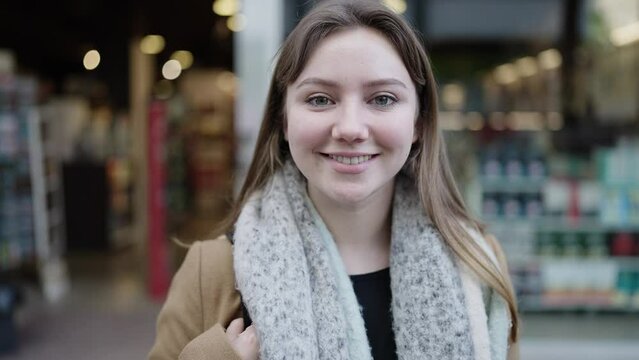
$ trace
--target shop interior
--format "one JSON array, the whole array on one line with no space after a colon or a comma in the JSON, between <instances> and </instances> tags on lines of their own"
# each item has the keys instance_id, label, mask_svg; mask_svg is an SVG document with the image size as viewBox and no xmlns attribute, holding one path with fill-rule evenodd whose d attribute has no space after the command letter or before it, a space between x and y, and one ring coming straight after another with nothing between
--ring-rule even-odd
<instances>
[{"instance_id":1,"label":"shop interior","mask_svg":"<svg viewBox=\"0 0 639 360\"><path fill-rule=\"evenodd\" d=\"M229 206L251 159L272 66L281 41L314 2L301 0L220 0L181 2L175 0L115 2L65 0L35 5L13 0L0 3L0 359L144 358L153 341L155 320L172 277L185 255L185 244L208 237ZM636 359L639 353L639 45L639 0L382 0L387 5L407 18L424 37L439 87L439 115L455 176L469 208L498 238L506 252L522 318L521 359Z\"/></svg>"}]
</instances>

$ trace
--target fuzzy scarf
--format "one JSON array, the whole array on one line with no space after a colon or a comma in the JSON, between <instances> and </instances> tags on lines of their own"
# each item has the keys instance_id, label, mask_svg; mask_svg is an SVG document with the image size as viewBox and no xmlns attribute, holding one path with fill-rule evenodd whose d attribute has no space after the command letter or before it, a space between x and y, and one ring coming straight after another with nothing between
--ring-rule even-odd
<instances>
[{"instance_id":1,"label":"fuzzy scarf","mask_svg":"<svg viewBox=\"0 0 639 360\"><path fill-rule=\"evenodd\" d=\"M262 192L253 196L244 207L237 221L234 236L234 263L237 285L247 309L258 331L261 360L289 359L302 360L368 360L372 358L360 309L350 280L331 236L306 194L306 181L297 168L289 161ZM391 278L393 327L397 349L398 359L474 359L473 344L460 275L450 252L443 242L440 235L425 215L414 185L405 177L397 176L393 208L390 268Z\"/></svg>"}]
</instances>

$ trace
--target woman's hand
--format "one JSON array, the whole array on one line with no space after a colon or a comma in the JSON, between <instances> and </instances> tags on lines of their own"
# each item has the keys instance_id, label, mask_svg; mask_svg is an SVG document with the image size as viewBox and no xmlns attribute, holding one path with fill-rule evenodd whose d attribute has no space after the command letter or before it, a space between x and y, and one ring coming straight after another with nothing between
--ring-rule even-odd
<instances>
[{"instance_id":1,"label":"woman's hand","mask_svg":"<svg viewBox=\"0 0 639 360\"><path fill-rule=\"evenodd\" d=\"M226 335L228 340L237 354L239 355L242 360L257 360L259 353L259 342L257 336L257 332L254 326L252 325L244 329L244 322L242 318L237 318L230 323L226 330Z\"/></svg>"}]
</instances>

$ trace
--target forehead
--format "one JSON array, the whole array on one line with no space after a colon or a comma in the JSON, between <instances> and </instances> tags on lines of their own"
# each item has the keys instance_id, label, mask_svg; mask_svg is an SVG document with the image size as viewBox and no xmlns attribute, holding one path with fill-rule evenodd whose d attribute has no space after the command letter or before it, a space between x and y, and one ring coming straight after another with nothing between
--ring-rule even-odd
<instances>
[{"instance_id":1,"label":"forehead","mask_svg":"<svg viewBox=\"0 0 639 360\"><path fill-rule=\"evenodd\" d=\"M343 30L333 33L321 41L311 54L302 71L294 83L302 81L307 76L335 77L344 76L351 78L357 75L367 75L371 77L398 77L404 80L410 80L410 76L397 50L388 39L376 30L363 27L356 27Z\"/></svg>"}]
</instances>

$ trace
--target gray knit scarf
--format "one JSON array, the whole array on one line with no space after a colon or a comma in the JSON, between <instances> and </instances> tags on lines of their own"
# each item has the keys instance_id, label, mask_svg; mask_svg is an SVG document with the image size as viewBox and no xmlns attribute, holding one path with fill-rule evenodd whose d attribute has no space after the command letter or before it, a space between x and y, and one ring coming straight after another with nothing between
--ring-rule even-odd
<instances>
[{"instance_id":1,"label":"gray knit scarf","mask_svg":"<svg viewBox=\"0 0 639 360\"><path fill-rule=\"evenodd\" d=\"M238 289L258 331L261 360L289 359L294 360L368 360L372 358L360 309L349 278L330 235L306 194L306 180L290 161L274 177L264 191L253 196L243 209L237 222L234 237L234 263ZM393 209L390 265L393 325L398 359L473 359L473 347L460 277L451 255L437 231L425 215L414 185L406 177L398 176L396 181Z\"/></svg>"}]
</instances>

